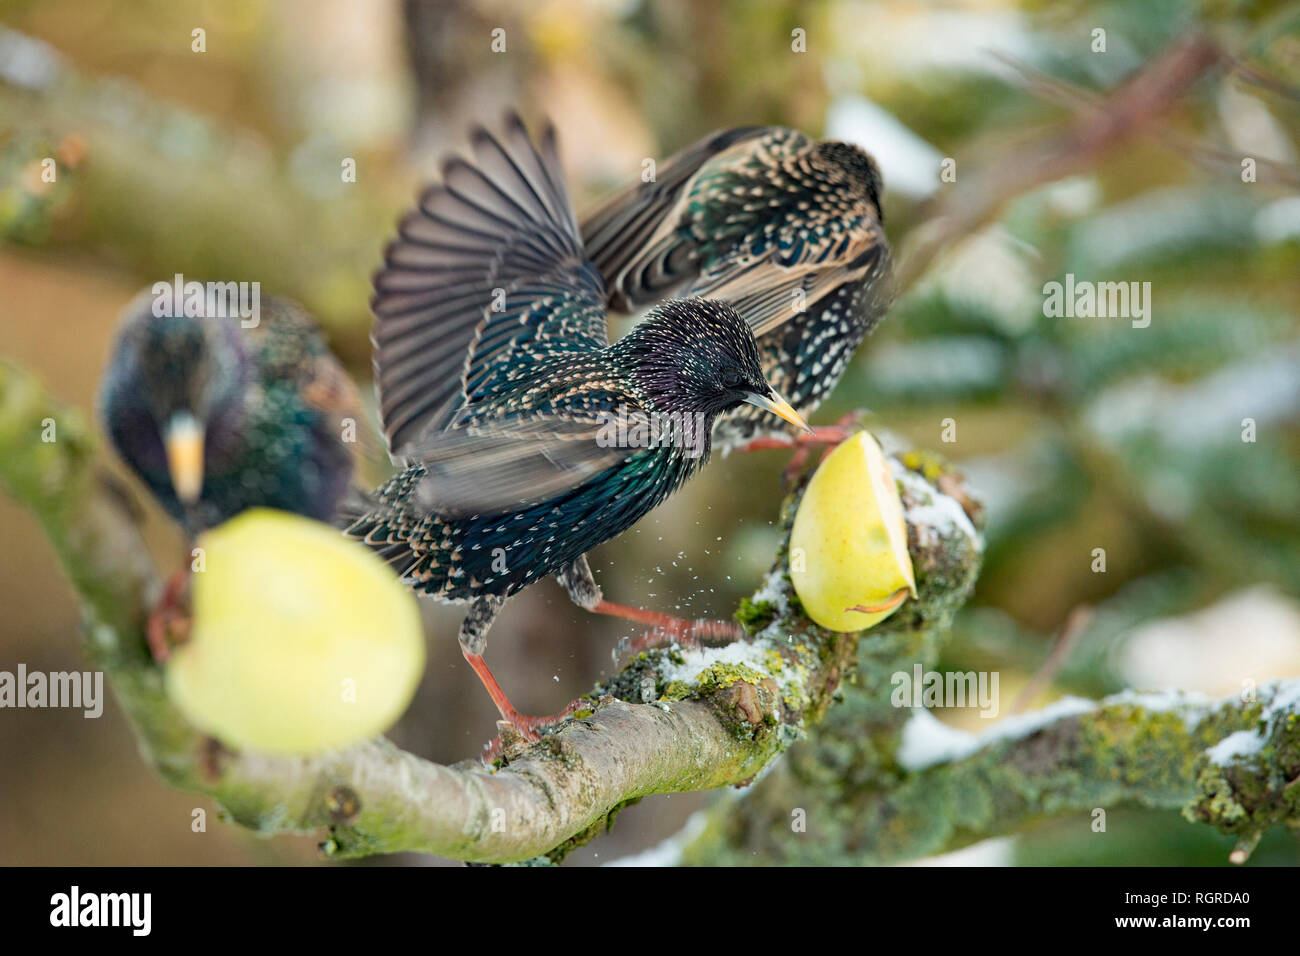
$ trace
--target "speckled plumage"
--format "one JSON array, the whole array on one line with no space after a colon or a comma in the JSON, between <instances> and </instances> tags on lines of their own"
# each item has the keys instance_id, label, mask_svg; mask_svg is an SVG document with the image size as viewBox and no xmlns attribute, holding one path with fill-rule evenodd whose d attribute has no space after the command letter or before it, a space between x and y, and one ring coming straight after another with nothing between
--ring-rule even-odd
<instances>
[{"instance_id":1,"label":"speckled plumage","mask_svg":"<svg viewBox=\"0 0 1300 956\"><path fill-rule=\"evenodd\" d=\"M373 506L355 518L347 532L376 549L414 588L448 602L473 601L459 635L464 651L496 699L499 692L481 664L484 636L504 598L553 573L578 603L587 608L602 602L583 555L592 547L622 532L668 497L707 460L711 423L742 402L775 397L764 379L757 344L747 322L728 304L696 298L665 301L618 343L607 340L605 282L585 256L559 165L552 128L534 146L520 120L511 116L500 140L480 128L473 133L474 161L451 160L443 167L443 182L422 194L418 209L403 219L375 282L375 368L384 430L401 471L372 495ZM610 427L650 420L662 427L655 442L629 441Z\"/></svg>"},{"instance_id":2,"label":"speckled plumage","mask_svg":"<svg viewBox=\"0 0 1300 956\"><path fill-rule=\"evenodd\" d=\"M509 595L579 559L587 550L627 529L678 489L708 458L709 425L717 414L743 400L740 394L764 388L756 346L741 317L724 304L702 300L675 300L664 304L621 341L583 353L530 360L531 377L463 407L447 431L407 450L411 463L374 494L378 507L358 519L348 531L380 551L414 588L448 601L462 601L485 594ZM621 417L633 420L640 413L664 422L660 441L651 448L602 445L601 429ZM700 447L691 446L694 414L701 415Z\"/></svg>"},{"instance_id":3,"label":"speckled plumage","mask_svg":"<svg viewBox=\"0 0 1300 956\"><path fill-rule=\"evenodd\" d=\"M239 318L153 315L153 293L144 291L127 307L100 390L100 416L113 446L174 519L193 535L250 507L264 506L328 520L351 480L352 457L343 441L342 417L357 417L355 388L326 347L309 315L295 303L274 297L262 297L257 327L243 328ZM177 412L191 415L203 429L202 493L187 508L178 497L169 472L162 434L168 422Z\"/></svg>"},{"instance_id":4,"label":"speckled plumage","mask_svg":"<svg viewBox=\"0 0 1300 956\"><path fill-rule=\"evenodd\" d=\"M611 307L629 312L667 294L704 296L729 300L754 328L768 381L802 414L809 415L837 384L853 352L879 321L890 301L890 254L880 211L881 176L873 159L855 145L831 141L815 142L795 130L777 127L751 127L724 131L701 140L660 165L654 182L638 183L608 198L581 220L586 252L605 280ZM714 442L726 450L760 435L782 430L781 423L749 405L722 414L715 425Z\"/></svg>"}]
</instances>

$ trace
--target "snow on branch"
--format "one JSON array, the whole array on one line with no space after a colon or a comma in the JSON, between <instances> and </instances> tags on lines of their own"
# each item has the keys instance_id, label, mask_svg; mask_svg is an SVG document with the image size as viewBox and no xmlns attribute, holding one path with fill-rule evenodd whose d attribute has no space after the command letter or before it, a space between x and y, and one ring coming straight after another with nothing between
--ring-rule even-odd
<instances>
[{"instance_id":1,"label":"snow on branch","mask_svg":"<svg viewBox=\"0 0 1300 956\"><path fill-rule=\"evenodd\" d=\"M1215 701L1199 694L1174 691L1152 694L1127 691L1096 701L1067 697L1037 712L1009 716L981 735L949 728L922 708L887 714L870 699L873 664L867 660L856 687L846 687L846 699L774 773L767 776L742 803L709 811L679 855L686 862L723 865L759 858L770 864L887 863L949 852L980 840L1012 833L1026 822L1046 816L1076 815L1082 827L1104 826L1104 811L1125 806L1180 810L1188 820L1211 825L1238 839L1229 859L1244 863L1264 831L1273 826L1300 827L1300 678L1276 682L1245 695ZM797 808L805 826L792 829L791 814ZM836 780L829 780L826 767L834 761Z\"/></svg>"},{"instance_id":2,"label":"snow on branch","mask_svg":"<svg viewBox=\"0 0 1300 956\"><path fill-rule=\"evenodd\" d=\"M621 806L649 794L718 788L750 782L825 712L854 661L857 637L822 630L803 617L784 570L784 552L742 614L753 640L730 647L646 652L596 692L594 711L532 746L507 734L499 767L489 769L474 761L447 768L418 758L381 740L322 756L286 759L228 751L187 725L163 693L162 674L146 652L141 626L159 584L126 499L91 471L92 434L82 416L54 402L27 373L0 365L0 483L39 518L86 611L86 652L106 673L150 763L172 785L212 796L240 824L264 834L329 829L325 852L341 857L410 850L475 861L516 861L548 855L556 858L602 828ZM872 633L909 634L944 624L972 587L981 553L978 535L958 503L911 471L904 485L909 512L909 537L920 595ZM951 484L960 480L926 460L932 478ZM781 518L788 531L797 495L786 500ZM42 422L56 422L56 441L42 441Z\"/></svg>"},{"instance_id":3,"label":"snow on branch","mask_svg":"<svg viewBox=\"0 0 1300 956\"><path fill-rule=\"evenodd\" d=\"M126 497L91 468L94 443L85 418L54 401L29 374L0 363L0 485L38 517L84 609L86 654L103 668L151 766L172 785L211 796L240 824L263 834L327 831L323 850L336 858L412 850L472 861L555 860L604 829L622 806L647 795L755 784L742 802L725 801L708 814L678 853L685 862L736 862L758 852L767 862L885 861L933 854L1013 830L1031 818L1122 805L1181 808L1186 816L1239 837L1235 859L1244 859L1265 827L1300 823L1300 680L1264 687L1252 698L1214 701L1188 694L1119 694L1098 702L1069 698L1034 714L1018 715L979 737L943 728L926 712L891 704L891 681L902 670L933 665L952 615L970 595L980 560L979 512L956 473L927 453L895 451L919 596L863 636L828 633L805 619L785 571L784 544L763 584L738 612L752 640L721 648L645 652L596 691L593 711L534 745L507 734L498 766L432 764L379 739L339 752L295 759L229 752L187 725L165 696L161 672L147 653L141 626L159 584ZM802 487L782 505L781 524L788 532ZM803 831L790 827L792 807L806 815ZM777 757L806 736L770 774Z\"/></svg>"}]
</instances>

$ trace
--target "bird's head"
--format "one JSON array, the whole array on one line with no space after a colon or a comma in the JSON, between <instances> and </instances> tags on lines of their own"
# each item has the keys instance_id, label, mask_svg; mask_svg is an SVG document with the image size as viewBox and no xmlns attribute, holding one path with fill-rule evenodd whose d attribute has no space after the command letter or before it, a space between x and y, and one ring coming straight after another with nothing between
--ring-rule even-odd
<instances>
[{"instance_id":1,"label":"bird's head","mask_svg":"<svg viewBox=\"0 0 1300 956\"><path fill-rule=\"evenodd\" d=\"M693 298L665 301L616 345L629 360L628 370L660 412L699 413L710 419L745 402L758 406L803 429L810 430L800 415L764 380L757 343L749 326L736 310L722 301Z\"/></svg>"},{"instance_id":2,"label":"bird's head","mask_svg":"<svg viewBox=\"0 0 1300 956\"><path fill-rule=\"evenodd\" d=\"M224 422L238 407L245 362L238 324L222 318L156 315L152 297L143 293L126 311L103 387L102 403L109 427L125 456L147 466L164 463L178 502L187 509L196 503L203 491L206 435L210 425L219 420Z\"/></svg>"}]
</instances>

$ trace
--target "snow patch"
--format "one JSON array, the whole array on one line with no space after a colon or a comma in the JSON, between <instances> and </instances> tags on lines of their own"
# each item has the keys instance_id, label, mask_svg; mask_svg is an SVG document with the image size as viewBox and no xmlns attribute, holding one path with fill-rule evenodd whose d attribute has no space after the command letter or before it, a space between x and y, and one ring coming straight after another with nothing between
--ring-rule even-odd
<instances>
[{"instance_id":1,"label":"snow patch","mask_svg":"<svg viewBox=\"0 0 1300 956\"><path fill-rule=\"evenodd\" d=\"M1261 209L1256 215L1253 224L1257 237L1264 243L1279 243L1292 238L1300 238L1300 196L1293 196L1277 200Z\"/></svg>"},{"instance_id":2,"label":"snow patch","mask_svg":"<svg viewBox=\"0 0 1300 956\"><path fill-rule=\"evenodd\" d=\"M1140 707L1151 712L1183 711L1182 716L1185 727L1190 731L1198 725L1203 715L1203 709L1212 701L1208 695L1195 691L1185 691L1174 689L1168 689L1155 692L1142 692L1134 690L1127 690L1105 697L1103 705L1127 705Z\"/></svg>"},{"instance_id":3,"label":"snow patch","mask_svg":"<svg viewBox=\"0 0 1300 956\"><path fill-rule=\"evenodd\" d=\"M910 505L905 501L905 517L908 523L916 527L921 545L934 544L927 536L935 533L940 537L948 537L957 532L965 535L980 549L983 545L982 539L961 505L953 498L938 491L921 475L907 468L897 458L890 458L889 463L895 477L912 500Z\"/></svg>"},{"instance_id":4,"label":"snow patch","mask_svg":"<svg viewBox=\"0 0 1300 956\"><path fill-rule=\"evenodd\" d=\"M1042 256L1036 248L1018 239L1001 227L993 226L973 234L942 255L914 294L925 295L937 289L949 302L985 313L995 320L1001 329L1013 334L1023 334L1032 329L1043 308L1037 262Z\"/></svg>"},{"instance_id":5,"label":"snow patch","mask_svg":"<svg viewBox=\"0 0 1300 956\"><path fill-rule=\"evenodd\" d=\"M916 771L937 764L955 761L973 753L980 748L980 738L975 734L946 725L933 716L927 709L916 708L910 720L903 727L900 743L895 755L897 761L905 770Z\"/></svg>"},{"instance_id":6,"label":"snow patch","mask_svg":"<svg viewBox=\"0 0 1300 956\"><path fill-rule=\"evenodd\" d=\"M1273 693L1269 704L1262 714L1262 719L1270 720L1280 715L1291 713L1300 713L1300 680L1289 680L1272 686Z\"/></svg>"},{"instance_id":7,"label":"snow patch","mask_svg":"<svg viewBox=\"0 0 1300 956\"><path fill-rule=\"evenodd\" d=\"M920 342L885 342L872 350L867 359L869 376L875 387L888 392L919 391L935 379L942 379L947 395L957 391L986 389L1005 378L1003 347L983 337L954 335Z\"/></svg>"},{"instance_id":8,"label":"snow patch","mask_svg":"<svg viewBox=\"0 0 1300 956\"><path fill-rule=\"evenodd\" d=\"M1217 744L1206 751L1211 763L1221 766L1229 764L1234 758L1248 756L1258 752L1265 745L1265 737L1253 731L1238 731L1226 737Z\"/></svg>"},{"instance_id":9,"label":"snow patch","mask_svg":"<svg viewBox=\"0 0 1300 956\"><path fill-rule=\"evenodd\" d=\"M783 570L771 571L764 577L762 586L749 598L755 604L769 603L773 606L774 616L772 622L756 634L753 639L756 642L782 640L782 622L788 618L790 611L789 595L792 587L785 579ZM786 635L787 642L790 635Z\"/></svg>"},{"instance_id":10,"label":"snow patch","mask_svg":"<svg viewBox=\"0 0 1300 956\"><path fill-rule=\"evenodd\" d=\"M1242 418L1253 418L1260 427L1286 420L1300 410L1300 346L1282 346L1270 350L1264 358L1254 357L1227 366L1192 385L1173 384L1153 375L1123 382L1108 389L1091 402L1085 414L1090 428L1111 444L1150 436L1168 447L1191 449L1208 447L1228 441L1238 441Z\"/></svg>"},{"instance_id":11,"label":"snow patch","mask_svg":"<svg viewBox=\"0 0 1300 956\"><path fill-rule=\"evenodd\" d=\"M719 647L679 649L683 661L680 665L666 660L659 674L667 682L679 681L694 684L705 671L716 664L733 665L744 665L764 674L769 673L771 666L770 649L760 642L738 641Z\"/></svg>"},{"instance_id":12,"label":"snow patch","mask_svg":"<svg viewBox=\"0 0 1300 956\"><path fill-rule=\"evenodd\" d=\"M945 726L926 710L917 709L904 727L896 758L903 769L917 771L936 764L962 759L995 743L1025 738L1059 720L1093 711L1098 707L1098 702L1076 697L1065 697L1038 711L1005 717L987 731L977 735Z\"/></svg>"},{"instance_id":13,"label":"snow patch","mask_svg":"<svg viewBox=\"0 0 1300 956\"><path fill-rule=\"evenodd\" d=\"M988 730L979 736L981 746L987 746L991 743L1024 738L1059 720L1094 711L1100 706L1097 701L1071 696L1066 696L1037 711L1004 717Z\"/></svg>"},{"instance_id":14,"label":"snow patch","mask_svg":"<svg viewBox=\"0 0 1300 956\"><path fill-rule=\"evenodd\" d=\"M939 764L964 759L993 744L1025 738L1059 720L1092 712L1103 706L1129 704L1160 712L1185 710L1183 717L1189 729L1194 728L1214 705L1206 695L1193 692L1168 691L1159 693L1141 693L1129 690L1107 697L1100 702L1076 697L1063 697L1039 711L1005 717L987 731L977 734L947 726L926 710L917 707L903 729L896 757L901 768L914 772ZM1218 764L1256 752L1266 741L1265 735L1252 731L1240 731L1228 736L1206 751L1211 761ZM1272 694L1261 718L1266 721L1300 711L1300 682L1300 678L1262 688L1262 694ZM1229 696L1218 703L1236 700L1235 696Z\"/></svg>"},{"instance_id":15,"label":"snow patch","mask_svg":"<svg viewBox=\"0 0 1300 956\"><path fill-rule=\"evenodd\" d=\"M782 573L774 571L767 574L760 589L753 594L750 600L754 603L770 603L774 605L779 616L783 616L789 609L789 602L788 597L789 589Z\"/></svg>"}]
</instances>

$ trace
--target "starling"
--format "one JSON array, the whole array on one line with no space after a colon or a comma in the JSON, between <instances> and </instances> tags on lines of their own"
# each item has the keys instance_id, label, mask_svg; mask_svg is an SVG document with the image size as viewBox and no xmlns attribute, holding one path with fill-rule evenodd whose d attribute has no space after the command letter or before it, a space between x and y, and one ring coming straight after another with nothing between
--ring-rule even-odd
<instances>
[{"instance_id":1,"label":"starling","mask_svg":"<svg viewBox=\"0 0 1300 956\"><path fill-rule=\"evenodd\" d=\"M891 299L891 251L882 227L880 170L872 157L851 143L812 140L795 130L778 127L745 127L715 133L673 156L658 168L655 181L637 183L609 197L582 220L585 253L604 278L611 308L630 312L670 294L727 299L747 319L757 337L765 376L803 416L810 415L837 383L856 348L880 320ZM749 405L718 416L713 439L723 450L793 443L787 431ZM840 429L817 429L818 435L801 440L838 441L845 435Z\"/></svg>"},{"instance_id":2,"label":"starling","mask_svg":"<svg viewBox=\"0 0 1300 956\"><path fill-rule=\"evenodd\" d=\"M577 605L603 613L637 612L604 602L584 553L624 531L673 493L707 461L714 420L745 403L802 426L802 420L764 379L756 340L740 313L723 302L692 298L664 302L626 336L611 345L606 324L606 289L599 273L584 256L550 126L535 147L518 116L509 116L502 140L480 127L472 134L475 162L452 158L443 166L443 183L424 192L416 210L404 219L375 280L375 368L385 433L402 470L373 494L373 505L347 531L377 550L416 591L470 607L460 631L461 649L506 720L531 739L545 719L517 714L482 660L488 628L508 597L546 576L555 575ZM668 616L638 612L651 623Z\"/></svg>"},{"instance_id":3,"label":"starling","mask_svg":"<svg viewBox=\"0 0 1300 956\"><path fill-rule=\"evenodd\" d=\"M355 387L326 347L311 317L295 303L270 296L261 301L256 323L248 326L237 316L156 315L153 290L145 290L127 307L101 387L99 401L103 425L115 449L190 538L250 507L265 506L328 521L351 480L352 456L343 441L343 418L358 416ZM172 611L186 580L183 570L172 576L149 625L151 647L159 658L167 655L161 620Z\"/></svg>"}]
</instances>

